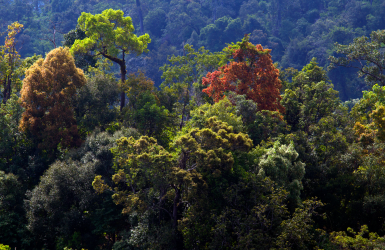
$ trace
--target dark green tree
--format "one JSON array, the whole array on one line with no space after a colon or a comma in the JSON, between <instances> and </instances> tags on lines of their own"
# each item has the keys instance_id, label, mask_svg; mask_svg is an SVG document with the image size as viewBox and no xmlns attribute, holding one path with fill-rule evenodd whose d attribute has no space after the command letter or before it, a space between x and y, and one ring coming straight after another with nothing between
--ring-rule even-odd
<instances>
[{"instance_id":1,"label":"dark green tree","mask_svg":"<svg viewBox=\"0 0 385 250\"><path fill-rule=\"evenodd\" d=\"M377 83L381 86L385 86L385 71L384 54L382 50L385 46L385 29L371 32L370 38L363 36L354 39L354 42L348 45L335 44L336 52L343 55L342 57L337 57L331 56L329 59L331 63L330 67L338 66L351 67L358 69L358 77L364 77L367 84L370 87Z\"/></svg>"},{"instance_id":2,"label":"dark green tree","mask_svg":"<svg viewBox=\"0 0 385 250\"><path fill-rule=\"evenodd\" d=\"M118 83L113 75L105 73L104 70L109 70L107 68L100 67L96 69L91 69L91 71L87 77L87 81L85 85L77 91L77 95L73 99L74 111L80 133L84 135L93 131L97 127L105 129L118 117L118 109L115 107L118 102L120 93Z\"/></svg>"},{"instance_id":3,"label":"dark green tree","mask_svg":"<svg viewBox=\"0 0 385 250\"><path fill-rule=\"evenodd\" d=\"M97 59L93 56L88 54L89 53L76 52L75 54L74 52L74 57L76 66L86 72L88 71L89 66L94 67L96 66ZM75 42L77 40L81 40L86 38L86 35L84 31L80 29L81 28L77 25L75 29L71 30L66 34L64 34L64 41L63 46L68 47L70 48Z\"/></svg>"},{"instance_id":4,"label":"dark green tree","mask_svg":"<svg viewBox=\"0 0 385 250\"><path fill-rule=\"evenodd\" d=\"M338 107L339 103L338 92L334 90L332 85L329 80L324 69L318 65L314 57L311 62L307 65L299 72L293 74L291 82L286 82L285 91L281 102L286 110L284 117L287 122L291 127L292 131L302 130L304 131L308 131L311 125L317 123L320 119L329 115Z\"/></svg>"},{"instance_id":5,"label":"dark green tree","mask_svg":"<svg viewBox=\"0 0 385 250\"><path fill-rule=\"evenodd\" d=\"M26 227L26 222L27 222L23 205L25 196L24 195L25 190L22 185L22 184L15 175L11 174L7 174L0 170L0 241L1 242L13 248L28 248L29 233Z\"/></svg>"},{"instance_id":6,"label":"dark green tree","mask_svg":"<svg viewBox=\"0 0 385 250\"><path fill-rule=\"evenodd\" d=\"M168 110L176 112L180 118L179 127L182 128L186 120L188 120L190 111L195 107L201 105L206 101L205 97L202 93L203 86L201 82L202 77L207 73L216 69L223 64L226 58L224 53L211 53L202 47L196 52L190 44L185 44L183 51L183 55L179 56L173 56L167 60L170 62L159 69L163 72L162 77L164 79L161 85L161 89L159 96L161 102Z\"/></svg>"},{"instance_id":7,"label":"dark green tree","mask_svg":"<svg viewBox=\"0 0 385 250\"><path fill-rule=\"evenodd\" d=\"M114 182L123 184L115 191L114 198L115 202L125 204L124 213L138 213L139 220L136 228L132 230L132 234L142 231L143 237L135 237L130 240L133 244L142 244L145 248L160 249L165 247L181 249L182 240L178 225L185 211L195 204L200 197L204 197L205 193L212 188L212 197L220 193L220 189L216 189L215 184L218 178L230 174L234 161L231 151L244 151L251 148L252 143L246 134L238 133L233 133L232 128L225 123L218 121L213 117L207 121L207 127L202 129L192 129L183 135L177 138L171 152L158 145L155 139L146 136L136 140L132 138L122 138L117 142L118 146L113 149L117 173L113 177ZM110 188L104 182L101 176L97 176L92 184L99 193ZM158 226L164 232L156 237L150 234L152 228L156 226L159 220L165 221ZM168 239L156 238L160 236L165 237L166 230L171 230L172 233L168 235ZM154 224L149 224L149 216L155 216Z\"/></svg>"},{"instance_id":8,"label":"dark green tree","mask_svg":"<svg viewBox=\"0 0 385 250\"><path fill-rule=\"evenodd\" d=\"M92 236L91 232L92 226L89 216L89 211L93 209L97 196L93 190L91 184L95 174L95 162L82 163L73 161L59 162L59 161L50 166L50 167L41 178L39 185L34 188L28 195L26 202L26 206L28 222L28 228L35 237L35 246L43 247L51 249L55 249L56 245L63 248L67 246L74 247L93 248L97 242L95 239L91 240ZM71 240L76 234L80 234L81 237L71 244Z\"/></svg>"},{"instance_id":9,"label":"dark green tree","mask_svg":"<svg viewBox=\"0 0 385 250\"><path fill-rule=\"evenodd\" d=\"M162 9L159 8L154 10L149 11L149 12L144 19L144 26L147 28L145 29L151 32L150 34L160 38L163 33L163 29L165 29L167 22L166 17L167 13Z\"/></svg>"}]
</instances>

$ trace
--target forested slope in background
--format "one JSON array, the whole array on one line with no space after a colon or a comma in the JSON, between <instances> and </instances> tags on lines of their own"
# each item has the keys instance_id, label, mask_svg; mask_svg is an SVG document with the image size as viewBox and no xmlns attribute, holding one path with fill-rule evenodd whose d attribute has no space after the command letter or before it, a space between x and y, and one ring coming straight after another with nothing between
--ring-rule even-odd
<instances>
[{"instance_id":1,"label":"forested slope in background","mask_svg":"<svg viewBox=\"0 0 385 250\"><path fill-rule=\"evenodd\" d=\"M63 42L63 34L75 29L80 12L99 13L108 8L123 10L126 15L132 17L137 34L149 33L152 39L149 49L150 53L129 62L129 71L135 72L140 67L158 86L161 82L161 74L158 70L166 61L168 55L183 55L183 44L188 43L197 48L203 46L213 52L221 50L227 43L239 41L247 33L251 34L251 42L271 48L274 62L278 62L281 68L293 67L299 69L315 56L321 66L327 66L329 56L333 54L333 43L346 44L352 42L355 37L369 35L371 31L385 28L385 11L384 2L380 0L363 0L359 1L341 0L306 1L300 0L289 1L227 0L207 0L195 1L163 0L96 1L71 0L31 1L23 0L9 1L3 0L0 17L3 32L11 22L17 21L23 24L25 28L19 36L21 57L26 57L34 54L43 55ZM335 69L328 74L343 100L359 97L364 86L363 82L356 78L351 69Z\"/></svg>"}]
</instances>

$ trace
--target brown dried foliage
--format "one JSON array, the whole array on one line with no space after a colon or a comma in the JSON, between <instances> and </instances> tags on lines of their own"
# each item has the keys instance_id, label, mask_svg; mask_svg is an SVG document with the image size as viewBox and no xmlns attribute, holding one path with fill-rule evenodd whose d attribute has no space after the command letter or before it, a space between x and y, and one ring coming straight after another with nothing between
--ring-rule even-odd
<instances>
[{"instance_id":1,"label":"brown dried foliage","mask_svg":"<svg viewBox=\"0 0 385 250\"><path fill-rule=\"evenodd\" d=\"M77 127L73 109L71 103L71 99L76 93L76 89L82 86L87 82L82 69L76 68L74 60L67 48L60 47L51 51L47 56L45 60L41 59L36 62L26 73L21 92L21 104L25 109L19 127L23 131L28 131L38 139L39 143L39 148L50 151L57 149L58 145L63 148L80 146L81 142Z\"/></svg>"}]
</instances>

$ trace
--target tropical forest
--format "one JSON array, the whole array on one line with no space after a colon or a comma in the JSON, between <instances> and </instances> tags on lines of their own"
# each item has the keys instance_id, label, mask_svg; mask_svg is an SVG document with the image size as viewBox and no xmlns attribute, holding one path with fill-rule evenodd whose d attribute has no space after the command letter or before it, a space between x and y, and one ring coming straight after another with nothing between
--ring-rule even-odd
<instances>
[{"instance_id":1,"label":"tropical forest","mask_svg":"<svg viewBox=\"0 0 385 250\"><path fill-rule=\"evenodd\" d=\"M0 0L0 250L300 250L385 250L385 0Z\"/></svg>"}]
</instances>

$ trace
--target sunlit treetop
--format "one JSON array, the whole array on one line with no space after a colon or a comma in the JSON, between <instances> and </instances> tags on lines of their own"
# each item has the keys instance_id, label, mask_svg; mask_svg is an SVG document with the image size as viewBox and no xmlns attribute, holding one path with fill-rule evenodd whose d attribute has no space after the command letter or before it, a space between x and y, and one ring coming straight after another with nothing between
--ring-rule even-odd
<instances>
[{"instance_id":1,"label":"sunlit treetop","mask_svg":"<svg viewBox=\"0 0 385 250\"><path fill-rule=\"evenodd\" d=\"M10 48L14 46L15 42L15 36L23 29L24 25L17 22L15 22L10 25L8 25L8 35L5 39L5 46L6 48Z\"/></svg>"},{"instance_id":2,"label":"sunlit treetop","mask_svg":"<svg viewBox=\"0 0 385 250\"><path fill-rule=\"evenodd\" d=\"M269 49L263 49L261 45L254 45L250 42L247 34L240 43L230 45L224 52L228 53L231 61L224 66L220 67L218 71L210 72L202 80L202 84L209 86L202 91L211 96L216 103L223 98L227 91L231 91L241 95L245 95L247 99L252 100L258 104L258 109L284 112L284 108L280 103L281 98L280 95L281 82L278 77L280 72L274 65L272 61Z\"/></svg>"},{"instance_id":3,"label":"sunlit treetop","mask_svg":"<svg viewBox=\"0 0 385 250\"><path fill-rule=\"evenodd\" d=\"M138 55L147 51L147 46L151 41L149 35L145 34L139 37L134 34L134 28L131 17L124 17L124 11L108 9L99 14L93 15L92 14L83 12L79 18L78 23L80 27L85 33L87 37L81 40L76 40L74 44L71 48L71 52L81 52L86 53L92 50L98 51L95 53L108 57L106 56L116 57L122 51L126 53L132 52Z\"/></svg>"}]
</instances>

